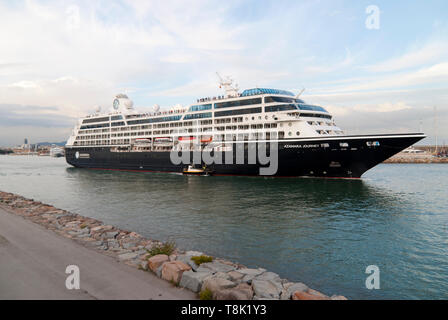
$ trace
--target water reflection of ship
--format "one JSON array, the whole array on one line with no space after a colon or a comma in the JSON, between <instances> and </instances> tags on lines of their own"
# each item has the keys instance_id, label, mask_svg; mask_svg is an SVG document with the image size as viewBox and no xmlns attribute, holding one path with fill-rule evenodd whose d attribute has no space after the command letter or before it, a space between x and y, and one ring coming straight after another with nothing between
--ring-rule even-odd
<instances>
[{"instance_id":1,"label":"water reflection of ship","mask_svg":"<svg viewBox=\"0 0 448 320\"><path fill-rule=\"evenodd\" d=\"M219 186L219 193L213 193L213 201L231 203L238 207L244 206L245 201L257 201L258 205L275 208L281 206L287 211L302 212L310 210L317 210L328 206L336 210L352 203L361 203L366 206L373 205L386 208L395 206L400 195L396 195L390 190L373 185L368 181L359 180L307 179L295 179L285 178L279 179L255 177L224 177ZM188 179L191 177L180 174L167 175L162 173L145 174L141 175L123 171L109 170L92 170L85 168L66 167L66 172L77 177L73 180L81 184L83 189L99 188L98 183L101 182L105 185L117 185L116 189L109 190L113 193L118 193L125 189L135 195L139 194L144 197L145 190L158 190L162 185L164 190L170 190L174 194L185 194L192 201L203 202L205 193L210 198L210 190L216 190L217 186L211 179ZM235 199L240 199L241 203L234 203ZM252 203L245 204L250 207ZM296 209L299 204L301 209ZM346 211L342 210L341 215Z\"/></svg>"}]
</instances>

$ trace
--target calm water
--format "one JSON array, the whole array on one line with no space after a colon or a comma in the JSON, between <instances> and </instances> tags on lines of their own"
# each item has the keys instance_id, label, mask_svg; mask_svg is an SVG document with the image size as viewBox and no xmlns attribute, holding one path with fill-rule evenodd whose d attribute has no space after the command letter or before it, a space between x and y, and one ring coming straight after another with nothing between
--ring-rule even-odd
<instances>
[{"instance_id":1,"label":"calm water","mask_svg":"<svg viewBox=\"0 0 448 320\"><path fill-rule=\"evenodd\" d=\"M63 158L20 156L0 156L0 190L13 192L128 229L158 240L174 240L181 248L198 250L245 264L251 267L263 267L293 281L301 281L328 294L339 293L351 298L408 299L448 298L448 165L439 164L381 165L366 173L361 181L312 179L229 177L189 177L173 174L141 173L85 170L69 167ZM381 290L367 290L365 286L365 267L373 264L379 266L381 273Z\"/></svg>"}]
</instances>

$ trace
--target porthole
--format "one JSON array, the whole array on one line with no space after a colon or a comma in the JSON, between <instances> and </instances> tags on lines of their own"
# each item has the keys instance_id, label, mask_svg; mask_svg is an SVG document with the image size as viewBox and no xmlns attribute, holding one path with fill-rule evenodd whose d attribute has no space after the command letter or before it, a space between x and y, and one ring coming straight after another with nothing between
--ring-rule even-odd
<instances>
[{"instance_id":1,"label":"porthole","mask_svg":"<svg viewBox=\"0 0 448 320\"><path fill-rule=\"evenodd\" d=\"M288 132L288 136L291 136L292 134L292 132Z\"/></svg>"},{"instance_id":2,"label":"porthole","mask_svg":"<svg viewBox=\"0 0 448 320\"><path fill-rule=\"evenodd\" d=\"M299 133L301 132L297 131L296 134L298 136L301 134Z\"/></svg>"},{"instance_id":3,"label":"porthole","mask_svg":"<svg viewBox=\"0 0 448 320\"><path fill-rule=\"evenodd\" d=\"M292 125L291 121L289 124L288 122L288 126L291 127Z\"/></svg>"}]
</instances>

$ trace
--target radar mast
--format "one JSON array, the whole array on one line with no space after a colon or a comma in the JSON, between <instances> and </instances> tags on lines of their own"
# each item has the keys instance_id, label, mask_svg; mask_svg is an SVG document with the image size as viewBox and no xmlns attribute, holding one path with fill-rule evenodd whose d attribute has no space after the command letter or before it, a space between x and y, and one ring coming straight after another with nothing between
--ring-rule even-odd
<instances>
[{"instance_id":1,"label":"radar mast","mask_svg":"<svg viewBox=\"0 0 448 320\"><path fill-rule=\"evenodd\" d=\"M221 76L217 71L216 73L220 81L219 84L221 85L218 87L222 88L223 87L225 91L226 98L233 97L237 97L238 95L238 90L239 90L238 86L230 76L226 76L225 78L221 77Z\"/></svg>"}]
</instances>

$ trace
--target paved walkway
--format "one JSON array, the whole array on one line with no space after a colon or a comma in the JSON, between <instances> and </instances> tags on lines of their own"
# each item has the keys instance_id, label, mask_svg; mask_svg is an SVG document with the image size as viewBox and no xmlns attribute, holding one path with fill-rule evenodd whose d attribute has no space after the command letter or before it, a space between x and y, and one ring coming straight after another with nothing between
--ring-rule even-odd
<instances>
[{"instance_id":1,"label":"paved walkway","mask_svg":"<svg viewBox=\"0 0 448 320\"><path fill-rule=\"evenodd\" d=\"M154 275L131 267L117 261L113 258L99 253L61 236L19 216L7 212L0 208L0 299L165 299L196 299L196 295L190 291L174 287L168 282L158 278ZM77 265L80 270L80 290L66 290L65 282L68 275L64 273L68 265Z\"/></svg>"}]
</instances>

